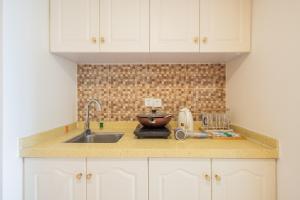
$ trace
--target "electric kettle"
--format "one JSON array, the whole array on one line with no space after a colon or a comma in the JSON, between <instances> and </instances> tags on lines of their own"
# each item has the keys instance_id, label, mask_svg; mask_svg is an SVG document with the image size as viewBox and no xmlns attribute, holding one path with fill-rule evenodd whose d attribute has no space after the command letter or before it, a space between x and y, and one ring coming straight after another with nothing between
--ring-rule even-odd
<instances>
[{"instance_id":1,"label":"electric kettle","mask_svg":"<svg viewBox=\"0 0 300 200\"><path fill-rule=\"evenodd\" d=\"M180 109L178 116L178 123L177 128L180 128L186 131L194 132L193 131L193 126L194 126L192 113L191 112L188 108L184 108Z\"/></svg>"}]
</instances>

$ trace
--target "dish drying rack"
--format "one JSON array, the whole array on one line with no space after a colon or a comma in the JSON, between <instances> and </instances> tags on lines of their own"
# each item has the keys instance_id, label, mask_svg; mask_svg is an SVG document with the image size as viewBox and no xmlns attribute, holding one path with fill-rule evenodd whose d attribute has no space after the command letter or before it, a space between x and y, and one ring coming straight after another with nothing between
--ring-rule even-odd
<instances>
[{"instance_id":1,"label":"dish drying rack","mask_svg":"<svg viewBox=\"0 0 300 200\"><path fill-rule=\"evenodd\" d=\"M235 140L239 140L244 138L240 135L241 134L236 133L232 130L230 126L231 122L230 118L230 114L229 110L227 110L223 112L202 112L200 118L202 123L201 126L202 129L209 134L210 134L213 139L218 139Z\"/></svg>"},{"instance_id":2,"label":"dish drying rack","mask_svg":"<svg viewBox=\"0 0 300 200\"><path fill-rule=\"evenodd\" d=\"M223 112L202 112L200 116L201 122L201 128L206 131L211 130L209 131L216 130L231 130L230 125L231 121L230 120L230 114L228 109L227 111Z\"/></svg>"}]
</instances>

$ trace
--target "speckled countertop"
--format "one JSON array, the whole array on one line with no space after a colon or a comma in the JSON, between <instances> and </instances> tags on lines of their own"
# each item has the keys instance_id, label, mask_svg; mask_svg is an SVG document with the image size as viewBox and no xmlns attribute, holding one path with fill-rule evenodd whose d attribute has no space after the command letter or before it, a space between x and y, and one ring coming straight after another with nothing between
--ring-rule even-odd
<instances>
[{"instance_id":1,"label":"speckled countertop","mask_svg":"<svg viewBox=\"0 0 300 200\"><path fill-rule=\"evenodd\" d=\"M241 140L224 140L202 139L187 139L184 141L177 141L172 134L170 139L136 139L133 132L138 122L105 122L105 128L101 130L97 130L95 122L92 125L92 130L99 132L123 132L124 136L116 143L92 143L87 144L73 143L63 143L67 140L81 134L83 130L82 123L75 123L68 126L69 131L64 127L57 128L49 131L25 138L20 139L20 157L63 157L67 158L74 157L81 157L130 158L153 157L166 157L220 158L278 158L278 143L275 139L251 132L241 128L235 127L246 138Z\"/></svg>"}]
</instances>

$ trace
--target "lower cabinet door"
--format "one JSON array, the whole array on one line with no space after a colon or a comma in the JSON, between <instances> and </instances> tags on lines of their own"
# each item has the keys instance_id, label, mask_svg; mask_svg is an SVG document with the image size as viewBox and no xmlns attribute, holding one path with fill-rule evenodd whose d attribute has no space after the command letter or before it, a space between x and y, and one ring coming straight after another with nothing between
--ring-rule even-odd
<instances>
[{"instance_id":1,"label":"lower cabinet door","mask_svg":"<svg viewBox=\"0 0 300 200\"><path fill-rule=\"evenodd\" d=\"M148 200L148 159L87 159L87 200Z\"/></svg>"},{"instance_id":2,"label":"lower cabinet door","mask_svg":"<svg viewBox=\"0 0 300 200\"><path fill-rule=\"evenodd\" d=\"M275 160L253 159L217 159L212 161L212 200L276 200L276 165Z\"/></svg>"},{"instance_id":3,"label":"lower cabinet door","mask_svg":"<svg viewBox=\"0 0 300 200\"><path fill-rule=\"evenodd\" d=\"M54 159L24 158L24 200L85 200L86 198L85 166L85 159Z\"/></svg>"},{"instance_id":4,"label":"lower cabinet door","mask_svg":"<svg viewBox=\"0 0 300 200\"><path fill-rule=\"evenodd\" d=\"M149 159L149 200L211 200L211 161L208 159L182 159Z\"/></svg>"}]
</instances>

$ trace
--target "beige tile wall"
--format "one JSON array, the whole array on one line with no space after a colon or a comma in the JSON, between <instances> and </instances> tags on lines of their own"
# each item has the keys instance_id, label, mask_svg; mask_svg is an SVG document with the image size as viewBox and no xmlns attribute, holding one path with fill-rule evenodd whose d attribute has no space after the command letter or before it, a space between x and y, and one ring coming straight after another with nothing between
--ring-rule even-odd
<instances>
[{"instance_id":1,"label":"beige tile wall","mask_svg":"<svg viewBox=\"0 0 300 200\"><path fill-rule=\"evenodd\" d=\"M144 106L144 98L149 97L163 98L163 111L172 114L176 117L178 110L182 107L189 107L192 111L194 118L198 120L201 111L221 111L225 110L225 98L226 66L222 64L138 64L135 65L78 65L78 120L83 121L85 114L84 106L88 100L97 99L101 101L102 105L102 112L99 114L106 120L135 120L136 114L147 110ZM95 120L95 114L93 109L92 112L93 120Z\"/></svg>"}]
</instances>

